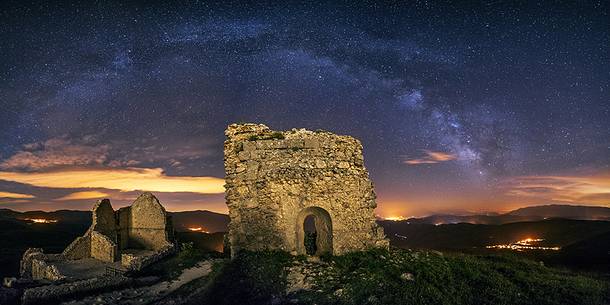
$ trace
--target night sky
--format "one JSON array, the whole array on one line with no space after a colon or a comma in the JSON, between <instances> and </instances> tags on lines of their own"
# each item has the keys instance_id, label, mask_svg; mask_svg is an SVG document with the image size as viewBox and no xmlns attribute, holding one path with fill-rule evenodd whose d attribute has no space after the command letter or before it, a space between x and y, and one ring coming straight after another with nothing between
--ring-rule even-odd
<instances>
[{"instance_id":1,"label":"night sky","mask_svg":"<svg viewBox=\"0 0 610 305\"><path fill-rule=\"evenodd\" d=\"M602 1L543 2L531 1L495 1L452 3L414 1L409 4L268 3L255 5L225 2L122 4L108 1L61 4L3 3L0 12L0 207L21 210L89 209L98 198L109 197L116 208L134 199L140 190L154 191L169 210L207 209L226 213L223 196L223 131L230 122L261 122L275 129L323 129L356 137L363 142L365 161L378 194L379 216L418 216L433 213L499 212L535 204L560 203L610 206L610 4Z\"/></svg>"}]
</instances>

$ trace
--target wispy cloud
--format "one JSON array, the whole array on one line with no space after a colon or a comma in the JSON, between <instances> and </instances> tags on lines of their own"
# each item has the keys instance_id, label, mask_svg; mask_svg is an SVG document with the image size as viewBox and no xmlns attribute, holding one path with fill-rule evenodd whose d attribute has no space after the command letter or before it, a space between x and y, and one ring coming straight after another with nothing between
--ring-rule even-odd
<instances>
[{"instance_id":1,"label":"wispy cloud","mask_svg":"<svg viewBox=\"0 0 610 305\"><path fill-rule=\"evenodd\" d=\"M216 177L166 176L161 168L128 168L124 169L108 168L100 168L98 169L65 169L43 172L12 172L0 171L0 180L12 181L39 187L56 188L101 188L128 191L183 192L188 192L204 194L224 193L224 180Z\"/></svg>"},{"instance_id":2,"label":"wispy cloud","mask_svg":"<svg viewBox=\"0 0 610 305\"><path fill-rule=\"evenodd\" d=\"M28 199L35 198L35 196L28 194L22 194L18 193L6 192L0 191L0 198L4 198L21 199Z\"/></svg>"},{"instance_id":3,"label":"wispy cloud","mask_svg":"<svg viewBox=\"0 0 610 305\"><path fill-rule=\"evenodd\" d=\"M74 166L101 165L108 159L109 145L99 145L95 146L82 143L77 143L72 140L65 138L60 137L53 138L43 142L31 143L24 146L22 150L0 163L0 169L11 170L17 169L24 170L38 170L62 166Z\"/></svg>"},{"instance_id":4,"label":"wispy cloud","mask_svg":"<svg viewBox=\"0 0 610 305\"><path fill-rule=\"evenodd\" d=\"M77 192L71 193L67 195L57 199L56 200L60 201L75 200L94 199L107 197L110 195L109 194L97 191L83 191L81 192Z\"/></svg>"},{"instance_id":5,"label":"wispy cloud","mask_svg":"<svg viewBox=\"0 0 610 305\"><path fill-rule=\"evenodd\" d=\"M505 190L505 194L509 196L535 198L550 201L556 201L578 203L603 204L608 205L610 202L610 175L606 174L601 175L581 176L527 176L517 177L507 180L503 186Z\"/></svg>"},{"instance_id":6,"label":"wispy cloud","mask_svg":"<svg viewBox=\"0 0 610 305\"><path fill-rule=\"evenodd\" d=\"M449 161L457 159L457 156L453 154L442 152L437 152L428 150L424 150L425 156L421 158L409 159L402 162L409 165L432 164Z\"/></svg>"}]
</instances>

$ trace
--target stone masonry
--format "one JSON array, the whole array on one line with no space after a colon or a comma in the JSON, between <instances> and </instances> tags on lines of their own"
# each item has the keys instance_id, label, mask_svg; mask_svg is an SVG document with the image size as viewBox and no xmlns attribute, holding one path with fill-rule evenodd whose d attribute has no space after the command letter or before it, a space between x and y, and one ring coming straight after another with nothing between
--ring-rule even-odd
<instances>
[{"instance_id":1,"label":"stone masonry","mask_svg":"<svg viewBox=\"0 0 610 305\"><path fill-rule=\"evenodd\" d=\"M77 238L60 254L43 254L42 249L32 248L26 251L21 262L21 277L37 280L44 279L55 281L70 276L63 273L61 269L71 270L70 265L77 266L91 265L103 267L107 265L127 271L132 270L138 270L172 253L174 248L173 239L173 226L170 218L156 197L150 193L144 193L137 198L132 205L114 211L108 199L98 200L92 209L92 224L83 236Z\"/></svg>"},{"instance_id":2,"label":"stone masonry","mask_svg":"<svg viewBox=\"0 0 610 305\"><path fill-rule=\"evenodd\" d=\"M338 254L378 247L387 248L389 244L381 228L376 224L374 212L376 205L373 187L364 165L361 143L353 137L336 135L330 132L295 129L280 132L271 130L263 124L231 124L225 132L227 139L224 144L226 180L226 200L231 220L229 227L229 240L232 256L241 250L256 251L266 249L287 251L296 254L305 254L304 237L304 221L307 216L313 215L315 221L317 255L324 253Z\"/></svg>"},{"instance_id":3,"label":"stone masonry","mask_svg":"<svg viewBox=\"0 0 610 305\"><path fill-rule=\"evenodd\" d=\"M142 193L131 206L122 208L115 212L108 199L98 201L93 208L93 218L91 226L84 236L78 238L64 250L63 255L69 259L78 259L90 257L107 262L113 262L121 260L122 250L130 249L159 251L172 245L171 241L173 234L171 220L167 215L165 210L156 197L150 193Z\"/></svg>"}]
</instances>

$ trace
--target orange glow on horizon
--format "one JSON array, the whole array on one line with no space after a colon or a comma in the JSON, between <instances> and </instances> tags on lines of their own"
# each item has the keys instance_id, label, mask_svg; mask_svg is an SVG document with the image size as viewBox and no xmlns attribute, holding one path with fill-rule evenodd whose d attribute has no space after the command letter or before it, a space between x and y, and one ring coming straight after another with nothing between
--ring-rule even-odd
<instances>
[{"instance_id":1,"label":"orange glow on horizon","mask_svg":"<svg viewBox=\"0 0 610 305\"><path fill-rule=\"evenodd\" d=\"M57 220L50 219L36 218L25 218L24 220L30 221L34 223L47 224L52 223L56 223L59 221Z\"/></svg>"},{"instance_id":2,"label":"orange glow on horizon","mask_svg":"<svg viewBox=\"0 0 610 305\"><path fill-rule=\"evenodd\" d=\"M74 200L91 199L95 199L107 197L110 196L106 193L105 193L97 191L82 191L84 192L79 192L71 193L67 195L57 199L55 200Z\"/></svg>"},{"instance_id":3,"label":"orange glow on horizon","mask_svg":"<svg viewBox=\"0 0 610 305\"><path fill-rule=\"evenodd\" d=\"M607 206L610 201L610 174L600 174L602 175L580 176L532 176L516 177L508 180L503 187L507 196L535 199L550 201L585 204L599 204Z\"/></svg>"},{"instance_id":4,"label":"orange glow on horizon","mask_svg":"<svg viewBox=\"0 0 610 305\"><path fill-rule=\"evenodd\" d=\"M535 245L545 240L544 239L538 238L528 238L530 237L508 244L503 244L486 246L487 249L507 249L516 251L535 250L546 250L557 251L562 248L556 246L554 247L538 246Z\"/></svg>"},{"instance_id":5,"label":"orange glow on horizon","mask_svg":"<svg viewBox=\"0 0 610 305\"><path fill-rule=\"evenodd\" d=\"M28 199L35 198L35 196L28 194L22 194L18 193L6 192L0 191L0 198L4 198L21 199Z\"/></svg>"},{"instance_id":6,"label":"orange glow on horizon","mask_svg":"<svg viewBox=\"0 0 610 305\"><path fill-rule=\"evenodd\" d=\"M190 231L194 232L209 233L209 232L205 230L204 231L202 227L188 227L190 228L186 228Z\"/></svg>"},{"instance_id":7,"label":"orange glow on horizon","mask_svg":"<svg viewBox=\"0 0 610 305\"><path fill-rule=\"evenodd\" d=\"M382 218L385 220L395 221L399 221L406 220L407 218L403 216L390 216Z\"/></svg>"},{"instance_id":8,"label":"orange glow on horizon","mask_svg":"<svg viewBox=\"0 0 610 305\"><path fill-rule=\"evenodd\" d=\"M183 192L206 194L224 193L224 179L213 177L168 176L159 168L127 168L123 169L109 168L101 169L69 169L46 172L0 172L0 180L11 181L40 187L55 188L103 188L124 191Z\"/></svg>"}]
</instances>

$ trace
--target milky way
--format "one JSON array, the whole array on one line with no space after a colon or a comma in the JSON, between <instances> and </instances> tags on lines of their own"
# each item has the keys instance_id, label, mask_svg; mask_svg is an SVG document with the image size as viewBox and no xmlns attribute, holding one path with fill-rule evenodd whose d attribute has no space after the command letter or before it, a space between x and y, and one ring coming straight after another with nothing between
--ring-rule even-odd
<instances>
[{"instance_id":1,"label":"milky way","mask_svg":"<svg viewBox=\"0 0 610 305\"><path fill-rule=\"evenodd\" d=\"M22 209L89 208L92 198L79 198L71 193L108 195L119 201L133 197L135 193L108 187L50 187L8 178L18 174L35 175L80 170L145 173L152 169L159 180L175 177L223 177L222 146L225 126L233 122L262 122L277 130L298 127L328 130L357 137L363 142L366 163L379 194L379 214L420 214L444 210L496 211L527 204L557 203L610 204L610 53L609 6L604 2L514 4L509 1L486 1L476 4L417 1L410 4L271 4L249 5L233 3L127 5L116 1L94 4L57 4L3 3L0 18L0 191L10 194L0 200L6 207ZM224 209L222 195L188 190L162 195L170 209ZM524 184L528 177L566 177L581 193L558 197L554 183ZM582 190L598 189L591 194Z\"/></svg>"}]
</instances>

